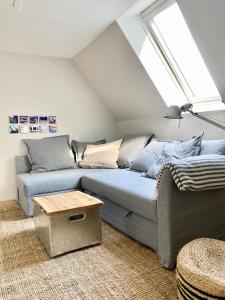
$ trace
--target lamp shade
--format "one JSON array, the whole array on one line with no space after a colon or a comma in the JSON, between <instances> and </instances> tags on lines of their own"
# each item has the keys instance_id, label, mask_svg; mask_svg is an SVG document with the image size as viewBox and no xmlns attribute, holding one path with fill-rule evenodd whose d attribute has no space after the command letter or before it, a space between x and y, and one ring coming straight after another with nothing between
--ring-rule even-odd
<instances>
[{"instance_id":1,"label":"lamp shade","mask_svg":"<svg viewBox=\"0 0 225 300\"><path fill-rule=\"evenodd\" d=\"M173 105L173 106L168 107L166 114L164 117L164 118L171 119L182 119L182 109L178 106Z\"/></svg>"}]
</instances>

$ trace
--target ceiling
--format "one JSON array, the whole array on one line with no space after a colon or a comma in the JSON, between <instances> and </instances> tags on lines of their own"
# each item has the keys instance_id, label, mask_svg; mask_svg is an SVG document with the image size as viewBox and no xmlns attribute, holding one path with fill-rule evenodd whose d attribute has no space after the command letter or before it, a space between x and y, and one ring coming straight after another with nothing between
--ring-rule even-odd
<instances>
[{"instance_id":1,"label":"ceiling","mask_svg":"<svg viewBox=\"0 0 225 300\"><path fill-rule=\"evenodd\" d=\"M15 0L15 8L12 7L13 0L0 0L0 51L3 51L57 57L72 58L82 49L90 43L116 19L121 16L124 12L136 2L136 0L43 0ZM20 11L20 1L22 1L22 6Z\"/></svg>"},{"instance_id":2,"label":"ceiling","mask_svg":"<svg viewBox=\"0 0 225 300\"><path fill-rule=\"evenodd\" d=\"M137 56L131 47L125 36L116 22L115 22L100 36L88 47L79 53L74 59L76 65L106 105L116 120L120 121L125 120L141 118L146 118L150 116L160 116L166 108L165 104Z\"/></svg>"}]
</instances>

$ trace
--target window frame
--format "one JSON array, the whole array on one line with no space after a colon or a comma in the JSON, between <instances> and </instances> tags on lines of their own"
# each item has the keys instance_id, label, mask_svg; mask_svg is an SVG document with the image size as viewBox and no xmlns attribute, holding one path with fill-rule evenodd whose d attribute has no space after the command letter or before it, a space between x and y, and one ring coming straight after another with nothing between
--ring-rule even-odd
<instances>
[{"instance_id":1,"label":"window frame","mask_svg":"<svg viewBox=\"0 0 225 300\"><path fill-rule=\"evenodd\" d=\"M169 74L171 78L177 87L184 95L187 101L187 102L191 103L195 105L202 105L200 106L211 104L209 105L216 104L214 105L222 104L222 100L221 96L208 97L200 98L195 96L190 87L185 77L182 73L179 66L173 56L171 52L159 31L161 37L161 41L155 32L153 26L157 27L153 19L156 15L165 9L172 5L176 3L177 5L177 0L158 0L151 5L142 12L141 12L140 16L147 35L152 43L161 60ZM206 67L208 69L207 64ZM213 79L211 75L212 81Z\"/></svg>"}]
</instances>

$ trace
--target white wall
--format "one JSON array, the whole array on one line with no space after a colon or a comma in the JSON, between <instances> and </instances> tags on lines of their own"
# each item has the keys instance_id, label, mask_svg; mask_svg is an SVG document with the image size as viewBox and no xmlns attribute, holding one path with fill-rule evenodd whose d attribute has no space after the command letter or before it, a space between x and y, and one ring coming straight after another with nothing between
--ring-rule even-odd
<instances>
[{"instance_id":1,"label":"white wall","mask_svg":"<svg viewBox=\"0 0 225 300\"><path fill-rule=\"evenodd\" d=\"M161 117L156 116L146 119L141 119L120 121L117 124L119 138L126 134L133 133L139 134L149 132L155 134L157 138L168 139L189 139L204 132L204 139L225 139L225 131L206 123L203 121L193 117L190 115L185 115L183 120L181 122L178 128L179 120L173 120L163 119L163 113ZM225 122L225 112L218 112L216 113L204 113L204 115Z\"/></svg>"},{"instance_id":2,"label":"white wall","mask_svg":"<svg viewBox=\"0 0 225 300\"><path fill-rule=\"evenodd\" d=\"M74 60L79 69L97 92L118 121L137 118L145 118L149 116L159 115L162 110L165 109L165 105L157 90L127 40L117 23L115 22L86 48L77 55Z\"/></svg>"},{"instance_id":3,"label":"white wall","mask_svg":"<svg viewBox=\"0 0 225 300\"><path fill-rule=\"evenodd\" d=\"M8 116L13 114L24 115L36 114L57 115L59 134L70 134L71 138L75 138L79 140L92 139L96 139L105 137L111 139L115 137L115 122L112 116L101 102L96 94L77 70L73 62L69 60L57 59L28 55L0 53L0 118L1 122L0 137L0 200L15 199L15 179L14 156L25 153L25 148L21 140L25 138L41 138L47 135L34 133L26 135L17 134L13 135L8 133Z\"/></svg>"}]
</instances>

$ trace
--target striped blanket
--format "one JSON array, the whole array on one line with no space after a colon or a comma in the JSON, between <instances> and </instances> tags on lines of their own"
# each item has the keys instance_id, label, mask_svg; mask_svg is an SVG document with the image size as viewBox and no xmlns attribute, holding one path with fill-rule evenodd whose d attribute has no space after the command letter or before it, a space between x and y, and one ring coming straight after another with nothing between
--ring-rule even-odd
<instances>
[{"instance_id":1,"label":"striped blanket","mask_svg":"<svg viewBox=\"0 0 225 300\"><path fill-rule=\"evenodd\" d=\"M225 155L203 155L201 156L190 157L183 159L173 160L164 164L157 176L158 180L157 187L158 189L160 182L164 169L168 168L169 169L176 184L178 188L182 191L196 191L212 189L216 189L225 188Z\"/></svg>"}]
</instances>

